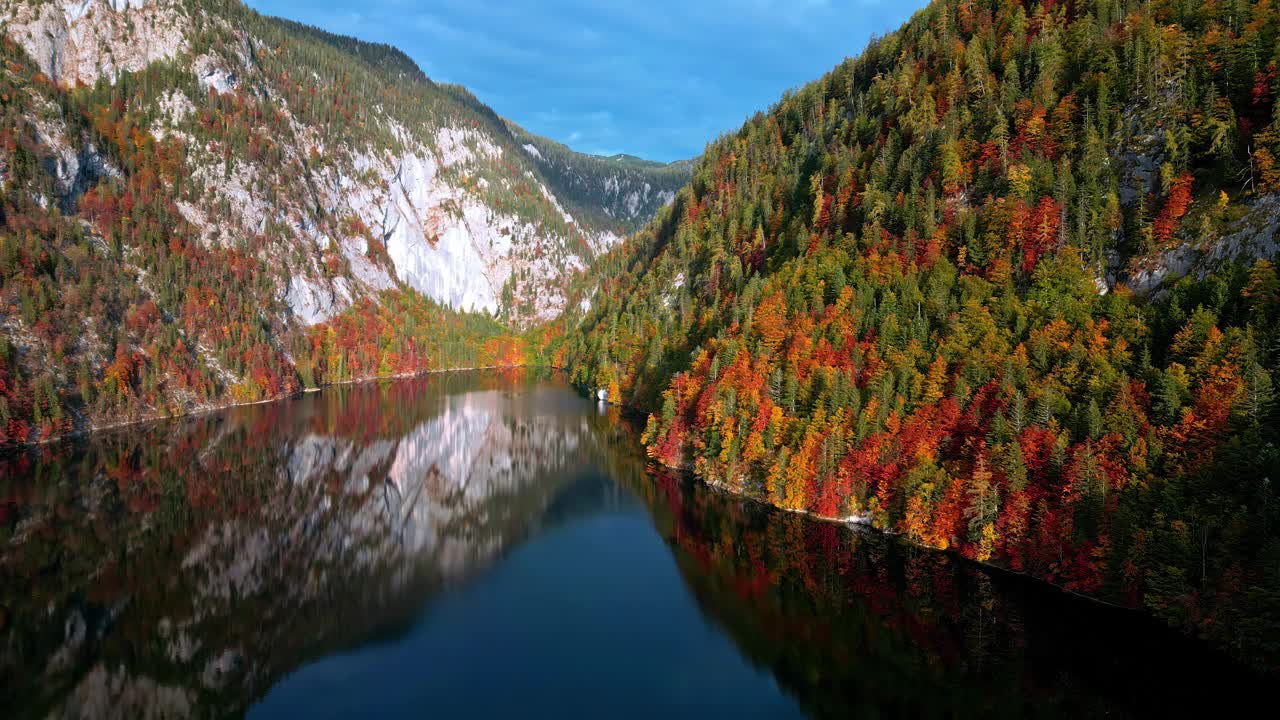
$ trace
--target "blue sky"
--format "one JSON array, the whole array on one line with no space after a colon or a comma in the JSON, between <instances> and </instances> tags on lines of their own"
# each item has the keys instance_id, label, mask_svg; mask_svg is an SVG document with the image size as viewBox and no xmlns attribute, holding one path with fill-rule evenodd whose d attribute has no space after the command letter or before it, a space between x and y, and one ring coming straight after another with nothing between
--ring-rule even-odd
<instances>
[{"instance_id":1,"label":"blue sky","mask_svg":"<svg viewBox=\"0 0 1280 720\"><path fill-rule=\"evenodd\" d=\"M633 2L589 0L247 0L253 8L366 40L393 44L408 53L434 80L464 84L502 116L581 151L607 155L622 152L665 161L695 156L711 140L772 103L786 90L818 77L846 57L858 54L873 34L882 35L903 23L926 0L637 0Z\"/></svg>"}]
</instances>

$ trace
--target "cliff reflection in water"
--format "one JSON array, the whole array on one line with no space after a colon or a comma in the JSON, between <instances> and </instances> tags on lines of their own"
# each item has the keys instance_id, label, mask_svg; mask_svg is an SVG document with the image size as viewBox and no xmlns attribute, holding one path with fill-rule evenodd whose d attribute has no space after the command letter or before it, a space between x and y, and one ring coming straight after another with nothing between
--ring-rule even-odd
<instances>
[{"instance_id":1,"label":"cliff reflection in water","mask_svg":"<svg viewBox=\"0 0 1280 720\"><path fill-rule=\"evenodd\" d=\"M54 715L134 717L236 714L300 663L404 626L431 595L491 564L506 548L551 521L544 512L597 453L601 427L611 423L565 388L522 375L474 374L335 389L285 402L243 408L139 431L110 432L76 448L52 448L4 461L0 475L0 707L17 708L19 718Z\"/></svg>"},{"instance_id":2,"label":"cliff reflection in water","mask_svg":"<svg viewBox=\"0 0 1280 720\"><path fill-rule=\"evenodd\" d=\"M1197 643L1155 626L1141 616L1095 605L1016 577L990 573L946 555L764 508L647 467L633 424L576 396L558 377L533 373L471 373L334 389L293 400L95 437L91 442L8 458L0 466L0 707L5 717L210 717L242 714L288 673L332 653L402 637L436 598L501 562L506 552L560 526L604 511L641 516L638 532L661 535L687 587L652 587L651 593L688 592L749 663L767 670L804 710L821 717L1149 716L1246 707L1259 690L1256 679ZM667 564L664 546L623 533L600 540L653 548ZM672 659L655 655L635 662L656 669ZM676 632L704 623L693 609ZM493 691L480 679L460 693Z\"/></svg>"}]
</instances>

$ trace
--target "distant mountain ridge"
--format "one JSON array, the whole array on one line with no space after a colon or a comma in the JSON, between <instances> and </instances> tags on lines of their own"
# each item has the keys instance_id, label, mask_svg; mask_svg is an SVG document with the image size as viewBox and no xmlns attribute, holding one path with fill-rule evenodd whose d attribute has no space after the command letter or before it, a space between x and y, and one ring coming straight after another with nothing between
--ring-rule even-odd
<instances>
[{"instance_id":1,"label":"distant mountain ridge","mask_svg":"<svg viewBox=\"0 0 1280 720\"><path fill-rule=\"evenodd\" d=\"M400 49L386 43L372 43L348 36L333 33L289 19L280 17L270 17L271 20L280 24L292 32L311 36L320 41L331 45L358 58L377 69L420 82L434 84L419 67L416 62Z\"/></svg>"},{"instance_id":2,"label":"distant mountain ridge","mask_svg":"<svg viewBox=\"0 0 1280 720\"><path fill-rule=\"evenodd\" d=\"M625 235L636 230L674 200L675 194L692 176L693 160L662 163L624 154L601 156L579 153L556 141L531 133L508 120L507 125L516 139L541 169L551 187L575 212L602 226L615 226Z\"/></svg>"}]
</instances>

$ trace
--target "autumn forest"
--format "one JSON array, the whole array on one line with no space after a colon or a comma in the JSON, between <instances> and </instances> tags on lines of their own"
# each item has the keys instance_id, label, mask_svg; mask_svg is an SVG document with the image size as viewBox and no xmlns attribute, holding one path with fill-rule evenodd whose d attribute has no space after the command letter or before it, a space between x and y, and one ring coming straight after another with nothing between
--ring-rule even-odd
<instances>
[{"instance_id":1,"label":"autumn forest","mask_svg":"<svg viewBox=\"0 0 1280 720\"><path fill-rule=\"evenodd\" d=\"M1263 663L1275 663L1280 645L1280 528L1275 381L1280 349L1280 285L1272 242L1250 246L1252 234L1277 225L1280 185L1280 10L1270 2L1020 2L935 1L904 27L712 145L671 209L602 263L601 287L581 333L566 328L556 356L581 382L651 412L644 439L651 459L783 508L867 523L926 545L1034 575L1070 589L1142 609Z\"/></svg>"},{"instance_id":2,"label":"autumn forest","mask_svg":"<svg viewBox=\"0 0 1280 720\"><path fill-rule=\"evenodd\" d=\"M1280 669L1280 221L1280 6L1273 0L934 0L902 27L710 144L692 165L627 165L624 176L672 191L670 203L646 197L647 223L617 215L626 204L600 190L615 168L507 124L460 88L432 83L406 57L217 2L261 39L253 58L269 92L208 87L179 61L161 61L93 83L61 83L7 35L0 54L0 443L14 446L62 438L113 424L278 398L337 383L465 367L555 366L580 389L638 415L649 461L777 508L865 526L1148 614L1268 672ZM366 160L325 148L365 148L374 159L405 149L413 123L490 133L501 153L467 137L478 164L440 169L440 175L536 235L565 242L518 247L510 227L497 234L525 264L505 278L495 312L453 306L411 286L387 245L391 231L288 191L372 175ZM244 192L281 211L249 233L220 234L200 218L234 214L209 188L236 183L245 164L256 169ZM47 127L54 118L102 160L65 183ZM314 322L302 320L290 282L306 269L342 305ZM198 23L191 41L229 59L244 53L225 23ZM194 100L181 134L153 131L177 93ZM373 106L395 108L395 123L368 116ZM565 296L549 311L538 303L553 288ZM527 140L552 174L521 153ZM464 219L462 194L444 203ZM639 228L614 245L597 239Z\"/></svg>"}]
</instances>

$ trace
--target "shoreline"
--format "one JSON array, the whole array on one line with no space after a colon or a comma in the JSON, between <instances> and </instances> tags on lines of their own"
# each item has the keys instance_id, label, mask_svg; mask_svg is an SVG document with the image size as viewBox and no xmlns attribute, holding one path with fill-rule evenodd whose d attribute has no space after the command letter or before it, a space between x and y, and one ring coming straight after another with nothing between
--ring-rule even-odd
<instances>
[{"instance_id":1,"label":"shoreline","mask_svg":"<svg viewBox=\"0 0 1280 720\"><path fill-rule=\"evenodd\" d=\"M199 417L236 408L268 404L301 397L319 392L325 389L380 381L399 380L450 373L489 370L503 370L536 367L529 365L488 365L426 370L390 375L375 375L328 383L309 388L303 388L288 394L253 401L220 403L195 407L187 411L173 414L160 414L91 425L63 434L59 434L33 441L0 445L0 457L64 443L80 442L102 433L121 430L129 427Z\"/></svg>"},{"instance_id":2,"label":"shoreline","mask_svg":"<svg viewBox=\"0 0 1280 720\"><path fill-rule=\"evenodd\" d=\"M800 515L812 521L834 524L855 531L874 533L921 549L944 554L993 572L1030 581L1047 588L1104 606L1132 613L1155 621L1154 617L1139 608L1124 605L1068 588L1028 572L968 557L954 549L945 549L917 542L890 529L878 528L862 516L837 517L821 515L808 510L785 508L733 489L722 483L702 478L689 467L674 467L650 459L655 465L677 473L689 481L698 483L725 497L743 500L772 511ZM297 398L331 388L462 372L540 368L564 371L559 365L522 365L473 366L427 370L389 375L375 375L328 383L310 388L304 388L286 395L254 401L225 403L197 408L183 413L137 418L99 425L33 442L13 443L0 447L0 457L31 451L45 446L86 441L99 434L122 430L126 428L199 417L236 408L268 404ZM648 417L649 413L630 404L599 398L594 390L569 383L589 401L615 407L638 418ZM1203 640L1199 635L1160 623L1188 636Z\"/></svg>"},{"instance_id":3,"label":"shoreline","mask_svg":"<svg viewBox=\"0 0 1280 720\"><path fill-rule=\"evenodd\" d=\"M745 501L763 510L798 515L808 520L841 526L850 533L864 533L920 550L942 554L992 575L1024 581L1041 590L1074 597L1100 607L1122 611L1126 614L1201 643L1207 648L1244 663L1248 667L1267 676L1272 676L1266 668L1250 664L1202 634L1198 626L1181 626L1165 623L1143 608L1124 604L1069 588L1040 576L1003 565L968 557L954 548L945 549L921 543L891 529L875 527L866 516L833 517L819 514L809 510L785 508L695 473L691 467L673 467L649 458L644 445L640 444L640 450L646 454L646 462L677 474L685 482L698 483L726 500ZM0 448L0 459L14 457L41 447L85 442L102 433L123 430L132 426L153 427L162 422L199 417L235 408L267 404L296 398L330 388L459 373L496 370L543 369L564 372L565 368L552 364L522 364L459 367L356 378L303 389L282 396L249 402L231 403L199 408L185 413L127 420L96 426L34 443L12 444ZM569 386L589 402L619 408L624 414L643 419L648 413L629 403L600 400L592 389L569 382Z\"/></svg>"},{"instance_id":4,"label":"shoreline","mask_svg":"<svg viewBox=\"0 0 1280 720\"><path fill-rule=\"evenodd\" d=\"M1176 627L1164 624L1140 608L1124 605L1068 588L1028 572L1016 570L1010 567L968 557L954 549L944 549L914 541L902 534L889 529L879 528L858 516L843 518L821 515L808 510L784 508L771 503L734 490L720 483L703 479L689 468L676 468L656 463L662 467L680 473L693 482L697 482L724 496L747 501L772 511L800 515L809 520L842 526L854 532L872 533L923 550L943 554L992 572L1033 582L1045 588L1111 608L1142 616L1173 630L1204 641L1201 637Z\"/></svg>"},{"instance_id":5,"label":"shoreline","mask_svg":"<svg viewBox=\"0 0 1280 720\"><path fill-rule=\"evenodd\" d=\"M905 543L913 547L950 556L988 571L1031 581L1045 588L1076 597L1099 605L1124 611L1150 620L1170 629L1203 642L1210 642L1196 633L1163 623L1141 608L1125 605L1067 588L1042 577L1001 565L968 557L953 548L943 549L914 541L890 529L879 528L860 516L836 517L821 515L808 510L784 508L764 500L733 489L722 483L703 478L693 471L692 467L673 467L649 458L648 461L668 470L679 473L687 480L701 484L724 496L744 500L772 511L801 515L810 520L842 526L850 530L873 533ZM651 413L626 403L621 403L610 400L599 400L604 404L619 407L622 411L646 418ZM588 388L580 388L588 400L596 400L595 394Z\"/></svg>"}]
</instances>

